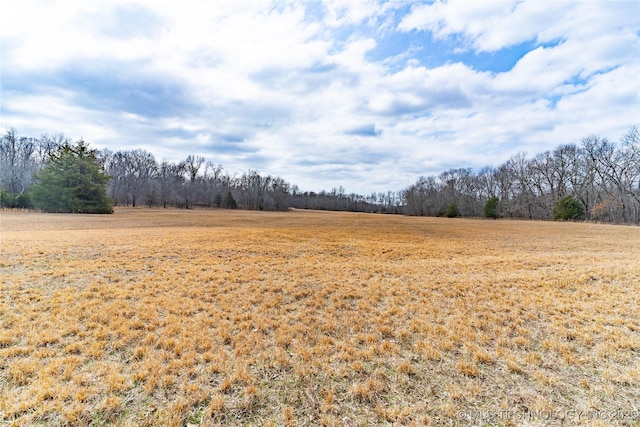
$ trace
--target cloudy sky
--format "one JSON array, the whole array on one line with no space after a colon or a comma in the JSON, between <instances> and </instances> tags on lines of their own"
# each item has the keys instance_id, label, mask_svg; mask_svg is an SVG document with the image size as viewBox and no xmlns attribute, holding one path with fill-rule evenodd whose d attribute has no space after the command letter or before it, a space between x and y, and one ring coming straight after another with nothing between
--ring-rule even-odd
<instances>
[{"instance_id":1,"label":"cloudy sky","mask_svg":"<svg viewBox=\"0 0 640 427\"><path fill-rule=\"evenodd\" d=\"M450 1L446 2L374 1L243 1L171 0L45 1L3 1L0 7L1 43L1 131L13 127L23 136L62 133L75 140L82 137L94 147L115 150L144 148L159 160L182 161L188 154L199 154L235 173L250 169L279 176L307 191L344 186L349 193L405 189L421 175L437 174L449 168L499 165L517 152L538 153L595 133L617 141L631 125L640 123L640 1Z\"/></svg>"}]
</instances>

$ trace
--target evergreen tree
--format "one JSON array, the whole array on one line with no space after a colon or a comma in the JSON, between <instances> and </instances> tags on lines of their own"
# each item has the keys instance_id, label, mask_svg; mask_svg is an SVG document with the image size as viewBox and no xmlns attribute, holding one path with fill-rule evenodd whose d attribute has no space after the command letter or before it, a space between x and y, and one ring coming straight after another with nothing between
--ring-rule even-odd
<instances>
[{"instance_id":1,"label":"evergreen tree","mask_svg":"<svg viewBox=\"0 0 640 427\"><path fill-rule=\"evenodd\" d=\"M585 212L583 207L581 203L575 198L571 196L566 196L559 201L556 205L553 211L553 220L581 220L585 218Z\"/></svg>"},{"instance_id":2,"label":"evergreen tree","mask_svg":"<svg viewBox=\"0 0 640 427\"><path fill-rule=\"evenodd\" d=\"M237 207L237 203L233 197L233 196L230 191L228 191L224 201L224 207L227 209L236 209Z\"/></svg>"},{"instance_id":3,"label":"evergreen tree","mask_svg":"<svg viewBox=\"0 0 640 427\"><path fill-rule=\"evenodd\" d=\"M497 219L499 216L499 199L496 197L491 197L486 203L484 209L484 214L486 218L490 218Z\"/></svg>"},{"instance_id":4,"label":"evergreen tree","mask_svg":"<svg viewBox=\"0 0 640 427\"><path fill-rule=\"evenodd\" d=\"M455 203L452 203L446 207L445 216L449 218L453 218L457 217L461 214L460 213L459 209Z\"/></svg>"},{"instance_id":5,"label":"evergreen tree","mask_svg":"<svg viewBox=\"0 0 640 427\"><path fill-rule=\"evenodd\" d=\"M113 201L107 196L106 188L110 178L104 172L96 157L95 150L89 149L88 144L81 139L75 145L64 144L57 153L53 154L43 169L34 175L36 182L32 188L31 193L33 206L47 212L82 213L113 213Z\"/></svg>"}]
</instances>

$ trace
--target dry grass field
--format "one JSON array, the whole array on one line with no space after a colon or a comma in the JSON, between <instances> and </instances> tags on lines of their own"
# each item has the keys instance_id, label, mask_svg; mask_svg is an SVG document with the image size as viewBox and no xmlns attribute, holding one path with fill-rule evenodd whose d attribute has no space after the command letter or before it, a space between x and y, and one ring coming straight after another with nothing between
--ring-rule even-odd
<instances>
[{"instance_id":1,"label":"dry grass field","mask_svg":"<svg viewBox=\"0 0 640 427\"><path fill-rule=\"evenodd\" d=\"M568 223L447 219L302 211L273 213L236 211L118 209L113 216L59 215L16 212L0 212L0 425L184 425L640 425L640 227Z\"/></svg>"}]
</instances>

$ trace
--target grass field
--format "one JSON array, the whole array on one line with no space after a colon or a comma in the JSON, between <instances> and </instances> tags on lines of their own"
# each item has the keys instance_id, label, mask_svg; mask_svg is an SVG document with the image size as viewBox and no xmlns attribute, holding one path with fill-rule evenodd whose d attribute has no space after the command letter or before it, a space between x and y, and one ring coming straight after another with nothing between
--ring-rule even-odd
<instances>
[{"instance_id":1,"label":"grass field","mask_svg":"<svg viewBox=\"0 0 640 427\"><path fill-rule=\"evenodd\" d=\"M388 425L640 425L640 227L569 223L445 219L304 211L279 212L118 209L113 216L59 215L16 212L0 212L0 425Z\"/></svg>"}]
</instances>

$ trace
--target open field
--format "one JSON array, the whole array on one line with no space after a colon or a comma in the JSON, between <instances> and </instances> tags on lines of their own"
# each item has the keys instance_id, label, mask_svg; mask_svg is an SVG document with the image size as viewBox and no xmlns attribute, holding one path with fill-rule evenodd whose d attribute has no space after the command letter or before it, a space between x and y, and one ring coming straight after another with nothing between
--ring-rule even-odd
<instances>
[{"instance_id":1,"label":"open field","mask_svg":"<svg viewBox=\"0 0 640 427\"><path fill-rule=\"evenodd\" d=\"M8 425L303 425L483 425L640 425L640 228L591 224L428 218L302 211L280 212L145 210L121 209L108 216L0 212L0 419Z\"/></svg>"}]
</instances>

